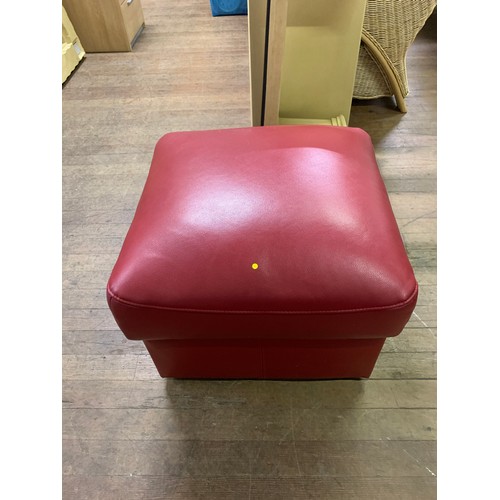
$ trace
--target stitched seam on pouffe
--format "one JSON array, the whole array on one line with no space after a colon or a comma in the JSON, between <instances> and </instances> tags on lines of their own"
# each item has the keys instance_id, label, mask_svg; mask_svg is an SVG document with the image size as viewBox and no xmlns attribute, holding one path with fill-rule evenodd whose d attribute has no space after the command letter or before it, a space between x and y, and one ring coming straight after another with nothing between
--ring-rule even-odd
<instances>
[{"instance_id":1,"label":"stitched seam on pouffe","mask_svg":"<svg viewBox=\"0 0 500 500\"><path fill-rule=\"evenodd\" d=\"M227 314L340 314L358 312L379 311L399 309L403 308L410 303L415 297L418 291L418 284L416 284L414 289L409 298L402 302L393 305L339 310L321 310L299 311L295 310L289 311L272 311L246 310L242 311L236 310L195 309L183 308L176 308L164 306L150 305L137 303L120 298L110 290L109 285L107 288L109 295L115 300L126 305L138 308L148 308L179 312Z\"/></svg>"}]
</instances>

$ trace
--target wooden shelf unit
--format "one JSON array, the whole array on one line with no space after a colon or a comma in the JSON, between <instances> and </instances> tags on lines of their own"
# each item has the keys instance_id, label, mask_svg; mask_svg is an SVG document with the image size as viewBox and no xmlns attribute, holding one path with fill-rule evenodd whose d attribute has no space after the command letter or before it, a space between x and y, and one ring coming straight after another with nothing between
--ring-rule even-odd
<instances>
[{"instance_id":1,"label":"wooden shelf unit","mask_svg":"<svg viewBox=\"0 0 500 500\"><path fill-rule=\"evenodd\" d=\"M114 52L131 51L134 44L144 27L144 17L140 0L63 0L63 4L84 47L87 52Z\"/></svg>"}]
</instances>

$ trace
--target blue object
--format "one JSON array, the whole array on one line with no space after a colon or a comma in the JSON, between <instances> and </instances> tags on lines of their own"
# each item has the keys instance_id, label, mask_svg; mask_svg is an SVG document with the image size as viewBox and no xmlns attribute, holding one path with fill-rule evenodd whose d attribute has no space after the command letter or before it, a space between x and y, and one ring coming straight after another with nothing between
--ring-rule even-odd
<instances>
[{"instance_id":1,"label":"blue object","mask_svg":"<svg viewBox=\"0 0 500 500\"><path fill-rule=\"evenodd\" d=\"M213 16L244 15L248 14L247 13L247 0L210 0L210 3Z\"/></svg>"}]
</instances>

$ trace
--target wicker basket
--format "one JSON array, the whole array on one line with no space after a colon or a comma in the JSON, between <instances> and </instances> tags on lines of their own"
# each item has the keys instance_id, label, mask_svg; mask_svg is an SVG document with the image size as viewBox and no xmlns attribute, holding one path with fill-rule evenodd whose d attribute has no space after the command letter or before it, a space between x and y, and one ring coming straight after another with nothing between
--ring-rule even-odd
<instances>
[{"instance_id":1,"label":"wicker basket","mask_svg":"<svg viewBox=\"0 0 500 500\"><path fill-rule=\"evenodd\" d=\"M394 95L400 111L405 112L406 108L404 101L409 92L405 61L407 50L433 11L436 5L436 0L368 0L366 8L354 90L354 97L360 99L368 99Z\"/></svg>"}]
</instances>

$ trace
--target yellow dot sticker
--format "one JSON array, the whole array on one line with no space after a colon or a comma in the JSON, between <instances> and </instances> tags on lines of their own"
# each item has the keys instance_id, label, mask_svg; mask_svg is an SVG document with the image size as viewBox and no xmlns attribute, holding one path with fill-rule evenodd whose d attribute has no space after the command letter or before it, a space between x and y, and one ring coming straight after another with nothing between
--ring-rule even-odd
<instances>
[{"instance_id":1,"label":"yellow dot sticker","mask_svg":"<svg viewBox=\"0 0 500 500\"><path fill-rule=\"evenodd\" d=\"M259 267L257 263L253 263L251 267L255 270L259 268L257 267Z\"/></svg>"}]
</instances>

